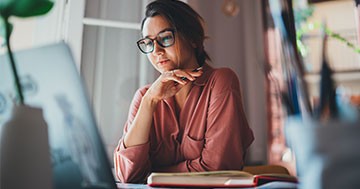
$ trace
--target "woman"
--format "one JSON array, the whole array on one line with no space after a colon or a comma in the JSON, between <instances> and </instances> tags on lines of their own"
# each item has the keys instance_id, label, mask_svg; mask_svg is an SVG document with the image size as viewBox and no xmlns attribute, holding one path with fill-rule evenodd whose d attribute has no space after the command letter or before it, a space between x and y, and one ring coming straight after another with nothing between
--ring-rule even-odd
<instances>
[{"instance_id":1,"label":"woman","mask_svg":"<svg viewBox=\"0 0 360 189\"><path fill-rule=\"evenodd\" d=\"M239 82L235 73L228 68L214 69L205 62L209 59L203 44L205 38L202 23L202 19L188 4L175 0L155 0L146 7L146 16L143 21L141 27L143 38L137 42L139 49L146 54L152 64L161 74L154 83L141 88L136 92L130 108L129 116L124 129L124 134L114 154L115 169L117 177L123 182L144 182L147 176L152 172L186 172L236 169L241 170L244 163L245 152L254 139L253 134L248 125L242 105Z\"/></svg>"}]
</instances>

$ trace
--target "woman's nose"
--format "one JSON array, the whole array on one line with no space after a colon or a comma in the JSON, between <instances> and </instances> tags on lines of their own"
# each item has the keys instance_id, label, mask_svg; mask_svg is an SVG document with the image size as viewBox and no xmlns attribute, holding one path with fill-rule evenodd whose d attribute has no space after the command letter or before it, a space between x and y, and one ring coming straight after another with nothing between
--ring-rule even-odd
<instances>
[{"instance_id":1,"label":"woman's nose","mask_svg":"<svg viewBox=\"0 0 360 189\"><path fill-rule=\"evenodd\" d=\"M156 54L160 54L164 53L164 48L159 45L157 41L154 41L154 48L153 53Z\"/></svg>"}]
</instances>

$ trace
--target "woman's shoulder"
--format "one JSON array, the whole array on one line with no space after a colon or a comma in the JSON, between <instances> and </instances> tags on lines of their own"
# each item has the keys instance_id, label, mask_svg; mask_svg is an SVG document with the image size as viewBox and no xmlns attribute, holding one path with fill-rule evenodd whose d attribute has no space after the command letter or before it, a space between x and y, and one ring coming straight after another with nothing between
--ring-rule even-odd
<instances>
[{"instance_id":1,"label":"woman's shoulder","mask_svg":"<svg viewBox=\"0 0 360 189\"><path fill-rule=\"evenodd\" d=\"M236 74L232 69L223 67L225 68L214 68L213 72L209 78L209 81L213 88L217 88L224 89L231 87L235 84L236 86L239 83L238 78Z\"/></svg>"},{"instance_id":2,"label":"woman's shoulder","mask_svg":"<svg viewBox=\"0 0 360 189\"><path fill-rule=\"evenodd\" d=\"M137 89L137 91L135 93L135 97L140 98L142 98L150 87L151 85L152 84L148 84L146 85L141 87Z\"/></svg>"},{"instance_id":3,"label":"woman's shoulder","mask_svg":"<svg viewBox=\"0 0 360 189\"><path fill-rule=\"evenodd\" d=\"M220 68L214 68L211 79L227 79L225 80L232 79L237 79L237 75L236 74L231 68L224 67Z\"/></svg>"}]
</instances>

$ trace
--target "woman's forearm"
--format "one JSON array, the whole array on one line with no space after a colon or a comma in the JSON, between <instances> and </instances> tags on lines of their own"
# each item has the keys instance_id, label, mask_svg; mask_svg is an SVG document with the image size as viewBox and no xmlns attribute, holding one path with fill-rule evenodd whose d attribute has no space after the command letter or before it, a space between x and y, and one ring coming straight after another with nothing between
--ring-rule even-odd
<instances>
[{"instance_id":1,"label":"woman's forearm","mask_svg":"<svg viewBox=\"0 0 360 189\"><path fill-rule=\"evenodd\" d=\"M125 147L129 147L144 144L148 142L149 138L149 134L152 123L152 119L153 113L157 105L158 101L158 100L155 99L150 97L150 95L145 94L142 99L139 109L132 123L129 128L129 129L124 138L124 143Z\"/></svg>"}]
</instances>

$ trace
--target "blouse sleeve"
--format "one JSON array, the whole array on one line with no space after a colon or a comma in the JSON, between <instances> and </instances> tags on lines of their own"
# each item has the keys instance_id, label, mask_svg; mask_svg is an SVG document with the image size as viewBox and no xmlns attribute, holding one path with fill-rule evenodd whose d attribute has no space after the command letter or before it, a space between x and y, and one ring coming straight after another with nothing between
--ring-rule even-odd
<instances>
[{"instance_id":1,"label":"blouse sleeve","mask_svg":"<svg viewBox=\"0 0 360 189\"><path fill-rule=\"evenodd\" d=\"M124 133L114 153L114 166L116 175L119 180L124 183L144 183L146 178L151 170L151 165L149 157L149 152L150 146L149 142L144 144L125 148L123 141L124 137L128 130L128 129L135 117L141 102L141 100L146 91L147 90L138 90L135 95L131 104L127 122L125 124L124 129Z\"/></svg>"},{"instance_id":2,"label":"blouse sleeve","mask_svg":"<svg viewBox=\"0 0 360 189\"><path fill-rule=\"evenodd\" d=\"M229 69L220 69L215 74L212 86L207 119L207 124L204 142L204 146L200 157L196 158L197 159L186 160L176 165L169 167L165 167L160 171L173 172L191 172L200 171L223 170L241 170L243 167L245 153L254 139L252 131L249 127L243 108L242 99L240 89L239 82L235 73Z\"/></svg>"}]
</instances>

